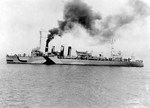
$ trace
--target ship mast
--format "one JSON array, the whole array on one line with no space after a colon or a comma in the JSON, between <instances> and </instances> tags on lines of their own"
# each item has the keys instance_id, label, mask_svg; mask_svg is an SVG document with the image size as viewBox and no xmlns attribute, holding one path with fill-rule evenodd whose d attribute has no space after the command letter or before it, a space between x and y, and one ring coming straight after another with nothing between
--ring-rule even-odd
<instances>
[{"instance_id":1,"label":"ship mast","mask_svg":"<svg viewBox=\"0 0 150 108\"><path fill-rule=\"evenodd\" d=\"M41 30L39 31L40 33L40 37L39 44L39 48L41 48L41 44L42 38L46 38L48 37L44 37L42 36L42 32L48 32L46 31Z\"/></svg>"},{"instance_id":2,"label":"ship mast","mask_svg":"<svg viewBox=\"0 0 150 108\"><path fill-rule=\"evenodd\" d=\"M111 57L113 57L114 53L114 41L116 40L112 39L111 42Z\"/></svg>"},{"instance_id":3,"label":"ship mast","mask_svg":"<svg viewBox=\"0 0 150 108\"><path fill-rule=\"evenodd\" d=\"M42 31L40 31L40 39L39 44L39 48L41 48L41 41L42 35Z\"/></svg>"}]
</instances>

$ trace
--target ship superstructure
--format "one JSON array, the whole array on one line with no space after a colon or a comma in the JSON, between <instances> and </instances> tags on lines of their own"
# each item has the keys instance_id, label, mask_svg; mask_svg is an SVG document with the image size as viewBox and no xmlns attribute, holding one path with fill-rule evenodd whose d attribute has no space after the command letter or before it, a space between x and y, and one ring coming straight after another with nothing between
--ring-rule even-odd
<instances>
[{"instance_id":1,"label":"ship superstructure","mask_svg":"<svg viewBox=\"0 0 150 108\"><path fill-rule=\"evenodd\" d=\"M88 51L83 52L79 51L76 51L77 56L71 56L71 46L68 47L68 52L67 56L64 56L64 46L61 46L61 48L60 52L56 52L53 50L54 46L53 46L52 50L53 52L48 53L47 57L47 61L49 61L48 64L52 64L67 65L84 65L101 66L127 66L131 67L129 66L138 67L143 67L144 65L143 66L143 61L141 60L136 60L132 61L131 58L123 58L120 53L119 51L118 55L112 55L112 56L108 58L103 56L103 55L100 54L99 57L95 56L92 56L92 54L87 52Z\"/></svg>"}]
</instances>

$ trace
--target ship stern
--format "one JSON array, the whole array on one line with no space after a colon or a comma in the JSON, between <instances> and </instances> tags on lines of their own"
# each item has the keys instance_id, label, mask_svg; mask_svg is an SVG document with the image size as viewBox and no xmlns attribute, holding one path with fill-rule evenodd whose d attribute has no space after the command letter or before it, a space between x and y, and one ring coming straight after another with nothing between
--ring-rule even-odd
<instances>
[{"instance_id":1,"label":"ship stern","mask_svg":"<svg viewBox=\"0 0 150 108\"><path fill-rule=\"evenodd\" d=\"M135 61L131 61L130 65L133 67L144 67L144 64L142 60L137 60Z\"/></svg>"}]
</instances>

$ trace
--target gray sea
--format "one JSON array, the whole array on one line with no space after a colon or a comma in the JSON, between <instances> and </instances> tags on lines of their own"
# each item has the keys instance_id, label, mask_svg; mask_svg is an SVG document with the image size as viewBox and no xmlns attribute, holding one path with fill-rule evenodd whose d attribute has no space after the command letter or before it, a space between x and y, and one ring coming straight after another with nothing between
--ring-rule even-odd
<instances>
[{"instance_id":1,"label":"gray sea","mask_svg":"<svg viewBox=\"0 0 150 108\"><path fill-rule=\"evenodd\" d=\"M12 64L6 64L5 59L0 61L0 108L150 108L150 68L146 67L142 68L128 67L117 67L89 66L85 66L49 65L34 65Z\"/></svg>"}]
</instances>

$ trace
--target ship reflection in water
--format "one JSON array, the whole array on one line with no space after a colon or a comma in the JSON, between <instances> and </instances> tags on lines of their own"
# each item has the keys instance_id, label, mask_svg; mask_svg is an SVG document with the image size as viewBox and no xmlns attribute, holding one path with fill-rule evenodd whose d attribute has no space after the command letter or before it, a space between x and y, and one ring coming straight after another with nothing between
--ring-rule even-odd
<instances>
[{"instance_id":1,"label":"ship reflection in water","mask_svg":"<svg viewBox=\"0 0 150 108\"><path fill-rule=\"evenodd\" d=\"M15 64L17 65L1 63L0 72L1 75L0 80L0 108L149 108L150 106L150 76L149 69L143 68L139 68L131 67L133 68L119 67L114 67L84 66L70 65L72 66L64 65L31 65Z\"/></svg>"}]
</instances>

